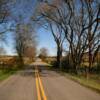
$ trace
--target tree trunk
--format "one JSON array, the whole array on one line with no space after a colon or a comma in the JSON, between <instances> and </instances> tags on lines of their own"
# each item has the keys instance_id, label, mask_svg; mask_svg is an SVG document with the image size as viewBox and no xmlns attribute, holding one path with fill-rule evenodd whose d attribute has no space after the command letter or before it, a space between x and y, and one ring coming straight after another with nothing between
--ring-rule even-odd
<instances>
[{"instance_id":1,"label":"tree trunk","mask_svg":"<svg viewBox=\"0 0 100 100\"><path fill-rule=\"evenodd\" d=\"M61 68L61 63L62 51L60 47L58 47L57 50L57 68Z\"/></svg>"},{"instance_id":2,"label":"tree trunk","mask_svg":"<svg viewBox=\"0 0 100 100\"><path fill-rule=\"evenodd\" d=\"M92 54L91 49L92 45L91 38L91 27L89 30L89 41L88 39L89 43L89 71L88 69L89 73L92 65Z\"/></svg>"},{"instance_id":3,"label":"tree trunk","mask_svg":"<svg viewBox=\"0 0 100 100\"><path fill-rule=\"evenodd\" d=\"M19 67L22 68L24 64L24 63L22 55L19 56L19 62L18 60L19 64Z\"/></svg>"},{"instance_id":4,"label":"tree trunk","mask_svg":"<svg viewBox=\"0 0 100 100\"><path fill-rule=\"evenodd\" d=\"M76 75L78 74L78 68L79 66L75 63L74 62L74 66L73 70Z\"/></svg>"}]
</instances>

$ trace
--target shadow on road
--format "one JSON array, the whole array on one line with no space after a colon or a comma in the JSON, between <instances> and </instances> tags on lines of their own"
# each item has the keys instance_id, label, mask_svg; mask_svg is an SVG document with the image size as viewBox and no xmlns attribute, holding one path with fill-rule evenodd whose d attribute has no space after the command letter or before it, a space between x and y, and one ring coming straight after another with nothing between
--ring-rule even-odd
<instances>
[{"instance_id":1,"label":"shadow on road","mask_svg":"<svg viewBox=\"0 0 100 100\"><path fill-rule=\"evenodd\" d=\"M54 73L54 71L52 70L48 70L50 69L46 66L37 66L38 67L38 70L41 77L59 77L59 74ZM35 68L36 66L29 65L31 66L28 65L28 66L23 69L17 72L19 73L16 73L24 77L35 77Z\"/></svg>"}]
</instances>

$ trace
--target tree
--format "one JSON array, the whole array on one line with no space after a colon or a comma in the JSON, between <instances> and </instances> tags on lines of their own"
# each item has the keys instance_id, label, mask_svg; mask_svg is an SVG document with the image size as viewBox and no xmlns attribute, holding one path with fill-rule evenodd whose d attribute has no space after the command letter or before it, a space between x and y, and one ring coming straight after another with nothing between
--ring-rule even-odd
<instances>
[{"instance_id":1,"label":"tree","mask_svg":"<svg viewBox=\"0 0 100 100\"><path fill-rule=\"evenodd\" d=\"M15 48L17 52L19 60L19 64L22 65L24 64L23 57L34 57L36 53L35 54L36 50L36 47L35 42L36 44L34 33L32 27L31 28L30 24L17 24L16 28L15 39ZM30 52L30 50L33 50L33 52Z\"/></svg>"},{"instance_id":2,"label":"tree","mask_svg":"<svg viewBox=\"0 0 100 100\"><path fill-rule=\"evenodd\" d=\"M100 35L98 31L99 26L100 26L99 22L100 18L100 2L95 1L79 0L80 7L78 9L78 13L77 10L77 6L76 2L72 1L66 1L67 6L68 4L68 9L70 13L69 12L70 17L69 22L68 24L69 28L67 26L66 30L67 28L67 34L65 31L65 35L68 41L69 41L72 59L74 64L75 64L76 68L76 69L80 66L84 53L88 51L89 53L89 69L90 69L92 65L93 55L98 51L100 47L99 48L99 43L100 41L98 37L100 37ZM70 33L68 30L70 27ZM71 38L68 38L69 37Z\"/></svg>"},{"instance_id":3,"label":"tree","mask_svg":"<svg viewBox=\"0 0 100 100\"><path fill-rule=\"evenodd\" d=\"M3 39L5 33L9 31L10 31L10 26L8 29L8 25L9 21L12 21L9 19L11 16L11 9L10 8L12 3L13 5L13 1L11 0L0 0L0 39L4 41L4 37ZM1 42L1 41L0 40L0 42Z\"/></svg>"},{"instance_id":4,"label":"tree","mask_svg":"<svg viewBox=\"0 0 100 100\"><path fill-rule=\"evenodd\" d=\"M53 35L55 42L57 46L57 58L56 59L57 59L57 64L56 67L58 67L58 68L62 68L62 66L61 66L62 53L63 53L63 43L65 39L65 36L63 34L62 28L59 26L56 25L56 26L54 24L51 24L49 23L50 24L50 27L52 34ZM55 27L53 28L53 26ZM55 29L56 29L56 32ZM56 33L57 32L57 33Z\"/></svg>"},{"instance_id":5,"label":"tree","mask_svg":"<svg viewBox=\"0 0 100 100\"><path fill-rule=\"evenodd\" d=\"M42 58L40 59L45 60L48 55L48 50L45 48L41 48L40 51L39 58Z\"/></svg>"},{"instance_id":6,"label":"tree","mask_svg":"<svg viewBox=\"0 0 100 100\"><path fill-rule=\"evenodd\" d=\"M5 49L2 47L0 47L0 55L5 55L6 53Z\"/></svg>"},{"instance_id":7,"label":"tree","mask_svg":"<svg viewBox=\"0 0 100 100\"><path fill-rule=\"evenodd\" d=\"M77 0L78 2L79 7L77 7L77 2L73 0L54 0L51 2L48 1L50 0L46 0L46 2L39 3L42 5L40 12L41 13L39 19L42 18L42 19L44 18L49 21L54 23L58 26L61 27L65 35L66 39L69 44L70 59L72 60L73 67L76 73L77 73L78 69L79 65L80 66L84 53L88 51L89 53L89 68L91 67L92 57L94 54L94 58L97 51L98 51L100 47L99 44L100 41L98 37L100 37L100 35L98 29L100 26L99 22L100 20L100 2L98 2L98 0L93 1L81 0Z\"/></svg>"},{"instance_id":8,"label":"tree","mask_svg":"<svg viewBox=\"0 0 100 100\"><path fill-rule=\"evenodd\" d=\"M9 13L9 9L7 4L11 2L7 0L0 0L0 24L4 23L5 21L6 23L6 18L8 17Z\"/></svg>"},{"instance_id":9,"label":"tree","mask_svg":"<svg viewBox=\"0 0 100 100\"><path fill-rule=\"evenodd\" d=\"M41 2L38 9L39 11L39 16L40 16L38 20L38 18L34 20L41 21L43 22L39 22L47 25L48 25L48 29L50 30L56 44L57 48L57 55L56 60L57 58L57 63L56 67L61 68L61 61L63 49L63 43L65 39L65 37L63 33L62 27L60 26L55 22L51 19L51 17L57 19L57 21L61 20L57 18L58 17L54 15L57 14L56 9L54 6L57 5L59 5L60 1L59 3L55 1L55 2L52 3L55 5L51 5L47 2L45 1L43 2L42 0L42 4ZM47 17L48 16L50 17Z\"/></svg>"},{"instance_id":10,"label":"tree","mask_svg":"<svg viewBox=\"0 0 100 100\"><path fill-rule=\"evenodd\" d=\"M25 53L24 51L25 57L31 58L29 59L32 61L34 61L36 56L36 45L32 45L34 46L30 46L26 48Z\"/></svg>"}]
</instances>

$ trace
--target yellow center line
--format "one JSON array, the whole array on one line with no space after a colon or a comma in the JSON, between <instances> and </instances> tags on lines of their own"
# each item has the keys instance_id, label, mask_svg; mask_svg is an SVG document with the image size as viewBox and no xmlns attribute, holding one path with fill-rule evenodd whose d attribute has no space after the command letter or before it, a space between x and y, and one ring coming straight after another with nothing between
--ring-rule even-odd
<instances>
[{"instance_id":1,"label":"yellow center line","mask_svg":"<svg viewBox=\"0 0 100 100\"><path fill-rule=\"evenodd\" d=\"M46 94L45 94L42 82L40 77L39 72L37 68L36 66L35 71L36 83L37 92L38 100L42 100L41 97L42 94L43 100L47 100ZM41 95L40 93L41 91Z\"/></svg>"},{"instance_id":2,"label":"yellow center line","mask_svg":"<svg viewBox=\"0 0 100 100\"><path fill-rule=\"evenodd\" d=\"M41 98L39 86L38 77L37 70L35 70L36 83L37 93L38 100L41 100Z\"/></svg>"},{"instance_id":3,"label":"yellow center line","mask_svg":"<svg viewBox=\"0 0 100 100\"><path fill-rule=\"evenodd\" d=\"M42 94L43 98L43 100L47 100L46 94L45 94L43 86L41 79L39 75L39 74L38 72L38 77L39 81Z\"/></svg>"}]
</instances>

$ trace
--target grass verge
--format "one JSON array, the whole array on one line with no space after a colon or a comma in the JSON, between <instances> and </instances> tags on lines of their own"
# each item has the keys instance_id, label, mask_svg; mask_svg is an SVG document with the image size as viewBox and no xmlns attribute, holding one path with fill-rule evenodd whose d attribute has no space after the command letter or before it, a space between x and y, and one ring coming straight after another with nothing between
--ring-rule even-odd
<instances>
[{"instance_id":1,"label":"grass verge","mask_svg":"<svg viewBox=\"0 0 100 100\"><path fill-rule=\"evenodd\" d=\"M87 79L87 78L81 75L77 75L68 73L63 73L63 75L72 80L80 84L93 90L99 93L100 93L100 76L98 75L94 75L94 76Z\"/></svg>"},{"instance_id":2,"label":"grass verge","mask_svg":"<svg viewBox=\"0 0 100 100\"><path fill-rule=\"evenodd\" d=\"M55 71L60 74L68 78L69 79L70 79L80 84L81 85L86 87L99 93L100 95L100 74L94 74L90 75L88 79L83 75L78 75L70 73L65 72L58 69L51 68L48 70L51 70Z\"/></svg>"},{"instance_id":3,"label":"grass verge","mask_svg":"<svg viewBox=\"0 0 100 100\"><path fill-rule=\"evenodd\" d=\"M2 81L7 78L11 75L15 73L17 71L13 69L0 69L0 81Z\"/></svg>"}]
</instances>

